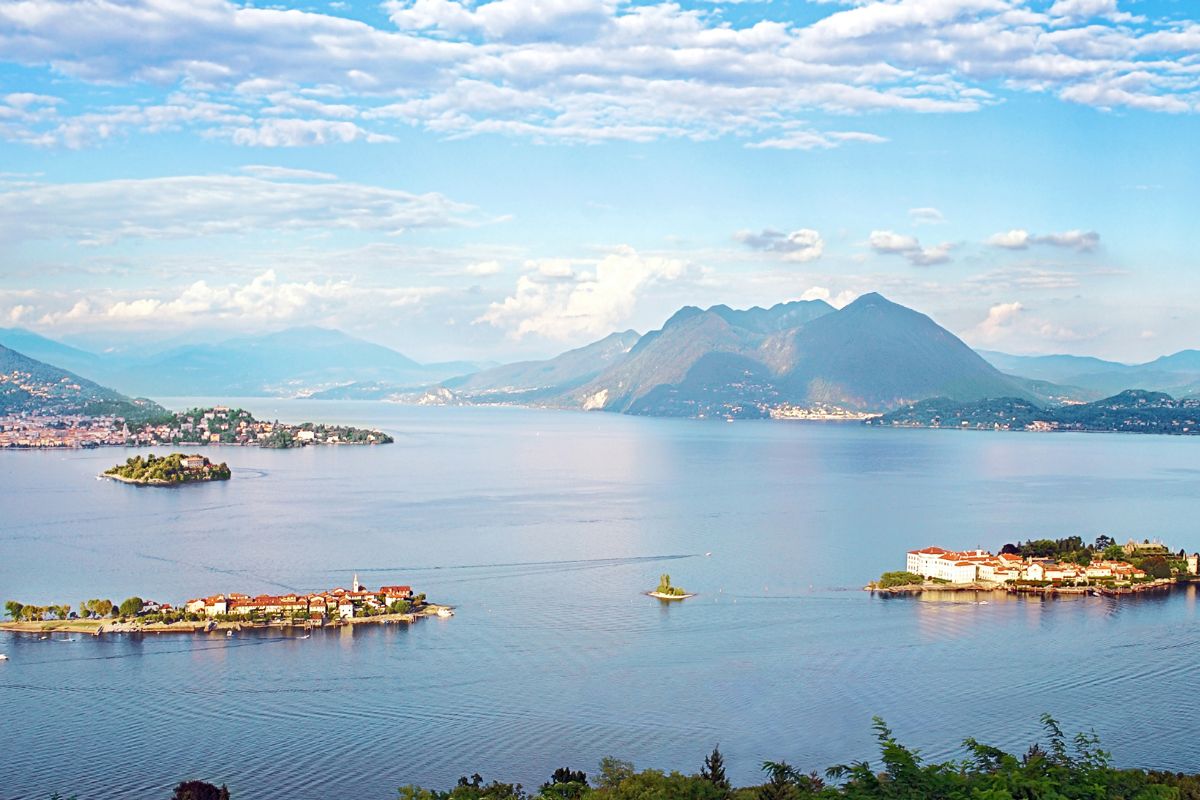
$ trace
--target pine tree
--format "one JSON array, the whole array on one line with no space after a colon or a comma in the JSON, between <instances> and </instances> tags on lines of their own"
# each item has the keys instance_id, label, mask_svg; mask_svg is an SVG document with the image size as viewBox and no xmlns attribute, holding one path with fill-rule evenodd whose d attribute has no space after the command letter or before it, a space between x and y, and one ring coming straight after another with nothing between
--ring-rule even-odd
<instances>
[{"instance_id":1,"label":"pine tree","mask_svg":"<svg viewBox=\"0 0 1200 800\"><path fill-rule=\"evenodd\" d=\"M723 757L718 746L714 746L712 753L704 759L704 765L700 773L701 777L728 793L732 787L726 776Z\"/></svg>"}]
</instances>

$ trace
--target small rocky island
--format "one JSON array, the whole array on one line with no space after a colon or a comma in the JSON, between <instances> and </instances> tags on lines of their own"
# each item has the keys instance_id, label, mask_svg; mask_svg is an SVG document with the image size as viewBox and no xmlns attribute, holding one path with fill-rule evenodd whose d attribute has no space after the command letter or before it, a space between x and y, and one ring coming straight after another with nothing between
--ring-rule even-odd
<instances>
[{"instance_id":1,"label":"small rocky island","mask_svg":"<svg viewBox=\"0 0 1200 800\"><path fill-rule=\"evenodd\" d=\"M681 587L673 586L669 574L664 574L660 576L660 582L656 589L647 593L651 596L663 600L680 600L693 597L695 593L689 593Z\"/></svg>"},{"instance_id":2,"label":"small rocky island","mask_svg":"<svg viewBox=\"0 0 1200 800\"><path fill-rule=\"evenodd\" d=\"M129 458L124 464L115 465L104 472L101 476L127 483L152 486L175 486L187 483L229 480L232 472L226 463L214 464L205 456L174 453L160 458L151 453L144 458L140 455Z\"/></svg>"}]
</instances>

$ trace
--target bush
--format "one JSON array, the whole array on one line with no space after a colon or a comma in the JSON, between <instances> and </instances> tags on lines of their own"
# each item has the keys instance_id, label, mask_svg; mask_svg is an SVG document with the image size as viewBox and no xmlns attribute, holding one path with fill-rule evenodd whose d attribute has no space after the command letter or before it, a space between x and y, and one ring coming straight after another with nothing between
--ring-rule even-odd
<instances>
[{"instance_id":1,"label":"bush","mask_svg":"<svg viewBox=\"0 0 1200 800\"><path fill-rule=\"evenodd\" d=\"M884 572L877 583L878 588L889 588L902 586L922 584L924 580L922 576L906 571L894 571L890 572Z\"/></svg>"}]
</instances>

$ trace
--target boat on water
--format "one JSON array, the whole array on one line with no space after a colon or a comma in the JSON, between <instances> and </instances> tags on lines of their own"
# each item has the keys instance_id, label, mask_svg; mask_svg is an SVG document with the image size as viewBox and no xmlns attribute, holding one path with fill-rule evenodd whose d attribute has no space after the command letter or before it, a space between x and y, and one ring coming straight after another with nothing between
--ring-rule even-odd
<instances>
[{"instance_id":1,"label":"boat on water","mask_svg":"<svg viewBox=\"0 0 1200 800\"><path fill-rule=\"evenodd\" d=\"M234 633L232 630L228 630L226 633L227 638L232 637L233 637Z\"/></svg>"},{"instance_id":2,"label":"boat on water","mask_svg":"<svg viewBox=\"0 0 1200 800\"><path fill-rule=\"evenodd\" d=\"M0 653L0 661L7 661L9 657L5 654Z\"/></svg>"},{"instance_id":3,"label":"boat on water","mask_svg":"<svg viewBox=\"0 0 1200 800\"><path fill-rule=\"evenodd\" d=\"M454 612L451 608L447 607L439 607L437 611L437 616L439 617L446 618L454 616Z\"/></svg>"}]
</instances>

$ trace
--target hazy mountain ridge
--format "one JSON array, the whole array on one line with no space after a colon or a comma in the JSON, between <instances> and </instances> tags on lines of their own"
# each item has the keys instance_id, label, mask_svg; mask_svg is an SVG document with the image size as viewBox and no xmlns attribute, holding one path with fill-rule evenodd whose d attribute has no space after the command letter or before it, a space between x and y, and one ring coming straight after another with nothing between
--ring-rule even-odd
<instances>
[{"instance_id":1,"label":"hazy mountain ridge","mask_svg":"<svg viewBox=\"0 0 1200 800\"><path fill-rule=\"evenodd\" d=\"M235 337L211 343L186 344L150 354L90 353L20 329L0 329L0 343L25 342L51 363L69 365L96 380L131 394L164 396L181 395L247 396L302 395L325 388L359 382L381 381L410 386L426 386L477 368L470 362L422 364L390 348L354 337L339 331L315 327L299 327L266 334Z\"/></svg>"},{"instance_id":2,"label":"hazy mountain ridge","mask_svg":"<svg viewBox=\"0 0 1200 800\"><path fill-rule=\"evenodd\" d=\"M983 350L979 353L1000 370L1008 374L1049 381L1059 385L1074 386L1095 397L1108 397L1128 388L1162 392L1176 396L1192 395L1200 392L1200 350L1184 350L1140 364L1127 364L1090 357L1068 355L1020 356Z\"/></svg>"}]
</instances>

